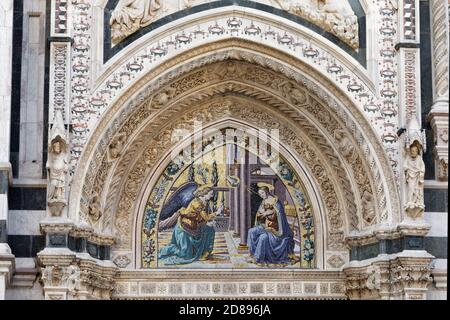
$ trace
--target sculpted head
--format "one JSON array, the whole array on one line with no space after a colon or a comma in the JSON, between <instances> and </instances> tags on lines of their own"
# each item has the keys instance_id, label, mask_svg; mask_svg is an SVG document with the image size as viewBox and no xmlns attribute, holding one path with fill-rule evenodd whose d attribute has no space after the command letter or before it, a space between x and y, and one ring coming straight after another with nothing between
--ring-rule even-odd
<instances>
[{"instance_id":1,"label":"sculpted head","mask_svg":"<svg viewBox=\"0 0 450 320\"><path fill-rule=\"evenodd\" d=\"M62 140L60 136L58 136L52 140L49 146L49 152L55 154L59 154L63 152L65 152L66 145L64 141L65 140Z\"/></svg>"},{"instance_id":2,"label":"sculpted head","mask_svg":"<svg viewBox=\"0 0 450 320\"><path fill-rule=\"evenodd\" d=\"M419 146L416 142L414 143L410 146L410 155L414 160L419 154L420 156L420 144Z\"/></svg>"},{"instance_id":3,"label":"sculpted head","mask_svg":"<svg viewBox=\"0 0 450 320\"><path fill-rule=\"evenodd\" d=\"M54 152L56 153L60 153L61 151L61 146L59 141L55 141L57 142L54 142L53 147Z\"/></svg>"}]
</instances>

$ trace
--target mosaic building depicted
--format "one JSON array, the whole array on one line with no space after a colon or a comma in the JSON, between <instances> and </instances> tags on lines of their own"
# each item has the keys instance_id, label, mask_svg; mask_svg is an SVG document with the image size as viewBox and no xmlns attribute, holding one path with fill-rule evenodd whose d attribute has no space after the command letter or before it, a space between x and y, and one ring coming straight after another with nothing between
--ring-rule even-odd
<instances>
[{"instance_id":1,"label":"mosaic building depicted","mask_svg":"<svg viewBox=\"0 0 450 320\"><path fill-rule=\"evenodd\" d=\"M448 133L449 91L449 1L441 0L47 0L0 0L0 59L3 71L0 80L0 299L195 299L202 298L379 299L434 300L447 298Z\"/></svg>"}]
</instances>

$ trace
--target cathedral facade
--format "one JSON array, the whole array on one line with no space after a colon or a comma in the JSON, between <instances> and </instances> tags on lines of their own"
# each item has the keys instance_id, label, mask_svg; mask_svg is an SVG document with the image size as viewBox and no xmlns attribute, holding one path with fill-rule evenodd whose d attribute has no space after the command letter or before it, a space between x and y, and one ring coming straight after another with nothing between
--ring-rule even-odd
<instances>
[{"instance_id":1,"label":"cathedral facade","mask_svg":"<svg viewBox=\"0 0 450 320\"><path fill-rule=\"evenodd\" d=\"M438 300L447 298L448 131L449 95L449 1L443 0L103 0L1 0L0 5L0 59L4 69L0 84L0 300L33 299L65 300L86 299L221 299L232 298L289 299Z\"/></svg>"}]
</instances>

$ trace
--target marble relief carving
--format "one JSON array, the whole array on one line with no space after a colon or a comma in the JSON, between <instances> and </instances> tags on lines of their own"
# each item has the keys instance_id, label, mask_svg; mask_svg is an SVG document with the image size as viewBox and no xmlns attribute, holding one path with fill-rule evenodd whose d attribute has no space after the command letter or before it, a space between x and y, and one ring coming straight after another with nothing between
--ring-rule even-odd
<instances>
[{"instance_id":1,"label":"marble relief carving","mask_svg":"<svg viewBox=\"0 0 450 320\"><path fill-rule=\"evenodd\" d=\"M358 19L348 1L346 0L310 0L296 1L276 0L256 0L264 4L270 5L301 17L310 22L333 34L354 49L358 49L359 45L358 26ZM199 0L170 0L166 1L156 0L120 0L116 7L112 13L109 23L111 28L111 38L113 45L115 45L130 35L160 18L180 10L211 1Z\"/></svg>"},{"instance_id":2,"label":"marble relief carving","mask_svg":"<svg viewBox=\"0 0 450 320\"><path fill-rule=\"evenodd\" d=\"M125 83L129 80L126 80L127 75L123 73L120 75L115 75L118 77L111 78L111 80L106 87L99 86L99 92L103 93L100 95L93 94L92 105L90 104L87 108L92 108L98 111L102 109L102 107L110 103L111 99L116 95L115 91L119 92L121 87L126 88L129 86ZM368 192L362 192L360 190L355 192L353 196L357 197L361 199L365 198L365 202L360 205L361 206L356 209L360 212L366 212L365 216L360 219L364 219L362 225L369 224L373 222L371 219L372 213L370 207L371 200ZM118 159L123 156L123 153L119 150L124 147L122 145L121 147L122 141L118 140L117 142L115 141L110 145L109 150L109 160L113 160ZM170 101L173 96L173 93L169 91L165 92L160 91L161 95L155 95L153 99L159 104L160 108L164 108L168 101ZM301 94L297 95L294 93L295 88L289 88L289 85L285 86L280 86L290 94L286 95L291 98L293 103L301 103L302 99L304 99ZM135 77L136 73L132 70L137 70L137 73L139 73L141 69L133 69L144 63L138 59L134 65L132 61L128 64L130 72L130 78ZM357 160L353 159L351 153L347 153L344 151L344 159L350 163L357 162ZM374 195L380 195L380 187L377 182L377 184L372 191ZM361 103L364 103L366 100L365 92L363 92L359 98ZM343 234L335 233L337 234L331 233L329 238L336 237L338 240ZM351 226L361 227L357 224L359 224L358 219L355 219ZM349 135L351 141L353 139L360 139L356 134L354 138L351 132ZM350 79L348 83L354 83L356 79ZM154 50L155 58L157 58L157 50ZM362 142L356 141L352 141L352 143L358 144ZM103 171L103 168L100 175L104 176L103 172L107 172L107 170ZM92 113L87 111L86 115L90 115ZM94 167L93 173L99 167ZM330 66L330 70L334 70L331 65ZM354 91L354 85L350 88ZM374 118L380 119L380 117L374 116ZM136 175L141 174L141 172L137 172ZM342 78L345 83L346 78ZM99 108L95 109L95 106L99 106ZM363 168L364 170L368 170L368 168ZM362 179L359 181L364 182L364 180ZM151 102L147 105L151 106ZM108 142L105 146L109 146ZM101 184L97 184L97 186L101 186ZM107 205L109 205L108 201L106 201ZM381 202L382 204L386 204L382 201ZM378 107L380 106L377 101ZM88 205L89 208L89 203L85 203ZM119 88L116 91L115 88ZM370 97L368 100L370 103ZM356 164L360 166L360 163ZM160 10L164 10L163 8ZM345 148L341 149L345 150ZM97 100L95 99L100 98Z\"/></svg>"},{"instance_id":3,"label":"marble relief carving","mask_svg":"<svg viewBox=\"0 0 450 320\"><path fill-rule=\"evenodd\" d=\"M156 17L161 8L161 0L120 0L117 6L113 12L110 19L111 35L113 43L117 43L129 35L146 26L156 20Z\"/></svg>"},{"instance_id":4,"label":"marble relief carving","mask_svg":"<svg viewBox=\"0 0 450 320\"><path fill-rule=\"evenodd\" d=\"M319 26L325 30L335 35L350 46L355 49L359 48L358 27L358 19L348 1L346 0L309 0L305 1L275 0L275 1L281 8L301 17Z\"/></svg>"}]
</instances>

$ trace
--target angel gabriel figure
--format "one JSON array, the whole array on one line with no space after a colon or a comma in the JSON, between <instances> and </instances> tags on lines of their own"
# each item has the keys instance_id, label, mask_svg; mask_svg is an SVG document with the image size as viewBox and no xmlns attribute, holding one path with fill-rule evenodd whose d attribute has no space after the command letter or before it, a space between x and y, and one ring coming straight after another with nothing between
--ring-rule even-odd
<instances>
[{"instance_id":1,"label":"angel gabriel figure","mask_svg":"<svg viewBox=\"0 0 450 320\"><path fill-rule=\"evenodd\" d=\"M180 208L159 224L159 230L172 226L176 220L170 244L160 249L158 257L161 262L165 265L187 264L195 261L208 259L213 251L215 235L215 228L208 224L216 218L216 213L208 214L208 203L214 195L212 186L204 185L199 187L192 193L194 197L187 206ZM177 203L176 200L167 202Z\"/></svg>"}]
</instances>

